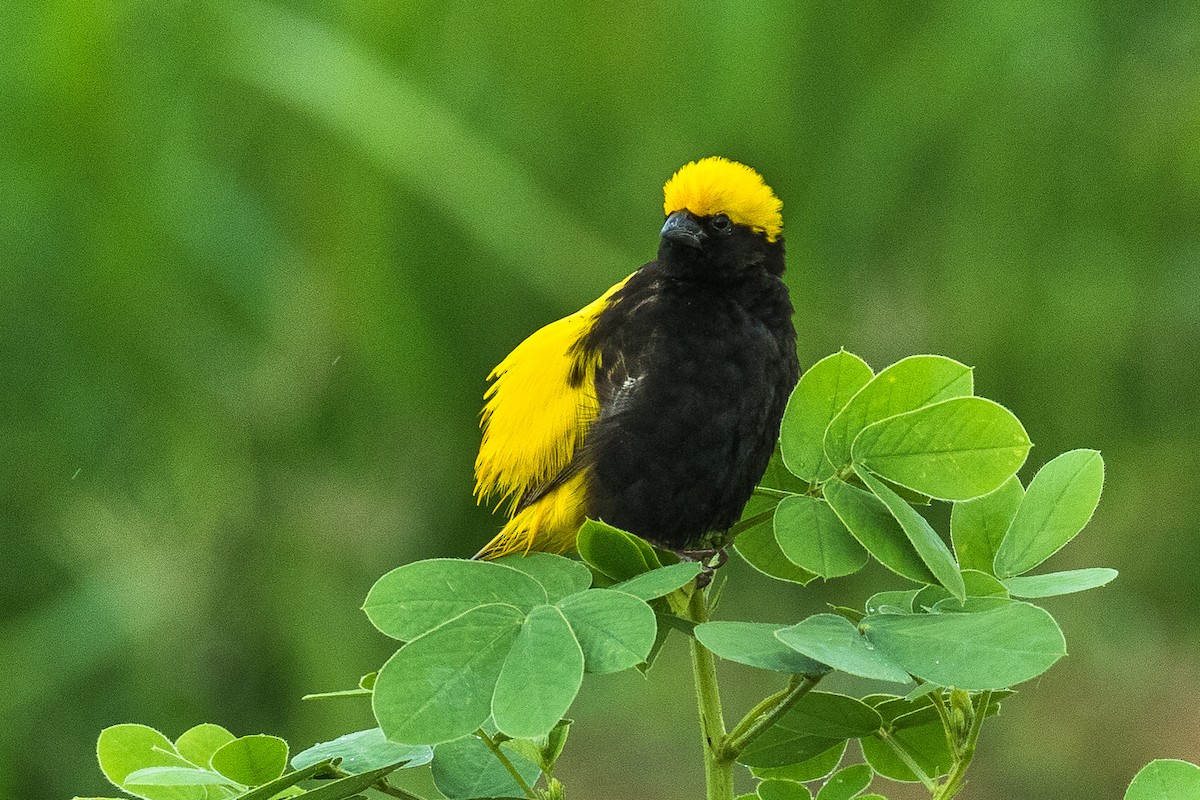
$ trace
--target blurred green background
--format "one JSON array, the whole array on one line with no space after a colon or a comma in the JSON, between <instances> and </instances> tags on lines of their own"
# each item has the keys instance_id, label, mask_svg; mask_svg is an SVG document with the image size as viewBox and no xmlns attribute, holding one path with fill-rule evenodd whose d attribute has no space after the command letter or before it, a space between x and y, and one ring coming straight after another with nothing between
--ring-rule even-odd
<instances>
[{"instance_id":1,"label":"blurred green background","mask_svg":"<svg viewBox=\"0 0 1200 800\"><path fill-rule=\"evenodd\" d=\"M9 0L0 32L0 512L6 568L0 587L0 795L36 798L111 793L94 765L94 737L109 723L142 721L175 736L198 721L281 735L299 747L372 724L361 701L299 702L305 692L349 687L390 653L358 608L375 577L413 558L470 555L498 526L470 497L483 376L524 334L588 301L655 252L663 181L686 160L719 153L756 166L784 199L789 272L804 365L844 346L880 367L908 353L939 352L976 366L978 391L1013 408L1038 443L1023 476L1065 448L1100 447L1109 465L1105 498L1090 530L1050 563L1055 568L1112 565L1123 573L1112 587L1046 603L1064 625L1071 656L1012 700L986 731L969 790L971 798L1116 798L1139 766L1154 757L1200 758L1200 633L1197 476L1200 310L1200 6L1190 3L1057 2L611 6L597 3L485 4L476 2ZM683 646L676 640L648 682L633 674L588 680L561 773L573 798L697 798L703 778ZM806 590L758 581L734 564L724 612L780 622L898 584L882 571ZM774 686L771 676L729 669L726 698L740 710Z\"/></svg>"}]
</instances>

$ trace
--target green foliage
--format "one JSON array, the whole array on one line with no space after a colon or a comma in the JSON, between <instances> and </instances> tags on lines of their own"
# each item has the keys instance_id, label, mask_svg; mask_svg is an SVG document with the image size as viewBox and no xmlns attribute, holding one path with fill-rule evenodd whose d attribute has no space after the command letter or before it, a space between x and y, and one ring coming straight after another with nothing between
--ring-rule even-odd
<instances>
[{"instance_id":1,"label":"green foliage","mask_svg":"<svg viewBox=\"0 0 1200 800\"><path fill-rule=\"evenodd\" d=\"M877 712L855 698L833 693L811 692L803 697L769 729L750 744L738 757L739 762L752 767L780 767L814 758L840 742L869 735L880 728L882 722Z\"/></svg>"},{"instance_id":2,"label":"green foliage","mask_svg":"<svg viewBox=\"0 0 1200 800\"><path fill-rule=\"evenodd\" d=\"M813 482L826 479L834 473L834 464L825 456L824 441L825 432L830 422L858 391L872 379L874 373L860 357L842 350L819 361L805 371L791 396L782 422L780 441L783 463L790 472L805 481Z\"/></svg>"},{"instance_id":3,"label":"green foliage","mask_svg":"<svg viewBox=\"0 0 1200 800\"><path fill-rule=\"evenodd\" d=\"M860 433L870 425L951 398L970 395L973 390L973 378L971 369L951 359L939 356L913 356L901 360L881 371L839 409L823 432L824 450L835 470L851 462L852 446Z\"/></svg>"},{"instance_id":4,"label":"green foliage","mask_svg":"<svg viewBox=\"0 0 1200 800\"><path fill-rule=\"evenodd\" d=\"M863 792L870 784L874 776L872 768L866 764L859 764L849 766L830 776L816 796L815 800L852 800Z\"/></svg>"},{"instance_id":5,"label":"green foliage","mask_svg":"<svg viewBox=\"0 0 1200 800\"><path fill-rule=\"evenodd\" d=\"M752 767L751 772L754 776L761 779L780 778L797 782L815 781L831 775L836 769L843 758L848 744L847 740L838 742L829 749L809 759L779 767Z\"/></svg>"},{"instance_id":6,"label":"green foliage","mask_svg":"<svg viewBox=\"0 0 1200 800\"><path fill-rule=\"evenodd\" d=\"M1026 491L995 556L995 574L1002 578L1023 574L1041 563L1060 549L1079 533L1090 519L1099 501L1104 479L1104 465L1099 453L1092 450L1075 450L1061 455L1046 464L1036 475Z\"/></svg>"},{"instance_id":7,"label":"green foliage","mask_svg":"<svg viewBox=\"0 0 1200 800\"><path fill-rule=\"evenodd\" d=\"M938 685L977 690L1005 688L1038 676L1065 654L1065 642L1057 624L1045 610L1024 603L1000 599L1000 606L984 605L973 613L924 613L908 615L885 614L869 616L859 625L868 642L914 676Z\"/></svg>"},{"instance_id":8,"label":"green foliage","mask_svg":"<svg viewBox=\"0 0 1200 800\"><path fill-rule=\"evenodd\" d=\"M559 800L565 792L553 773L571 723L564 719L589 674L648 668L672 629L690 638L703 724L710 800L731 799L733 763L752 768L757 800L811 799L807 783L825 778L815 800L851 800L864 795L875 778L922 783L936 800L947 800L960 789L984 724L1013 686L1040 676L1065 654L1064 634L1048 611L1025 601L1094 588L1112 581L1116 571L1100 568L1025 576L1080 532L1096 508L1103 482L1103 462L1096 451L1076 449L1045 464L1026 490L1016 475L1031 445L1019 420L995 402L973 396L973 372L957 361L935 356L908 357L874 375L862 360L845 350L818 363L798 385L788 405L778 453L736 529L736 550L761 573L793 585L854 575L873 559L913 587L879 587L861 611L843 606L787 624L710 619L717 599L706 570L612 526L588 520L578 534L579 560L539 553L486 562L434 558L397 567L373 585L362 608L378 630L402 643L379 671L360 680L360 689L325 696L369 694L378 726L314 746L294 758L287 774L287 744L271 736L236 737L215 725L196 726L174 743L144 726L116 726L100 736L100 767L117 786L147 800L221 800L268 787L331 798L362 790L399 766L432 763L433 783L450 800L522 796L535 800ZM712 726L720 709L713 656L789 677L785 688L764 699L728 731ZM813 690L831 672L915 687L908 695L853 696ZM952 502L949 532L937 531L932 503ZM838 769L850 740L858 740L864 760ZM337 778L316 787L296 788L321 774Z\"/></svg>"},{"instance_id":9,"label":"green foliage","mask_svg":"<svg viewBox=\"0 0 1200 800\"><path fill-rule=\"evenodd\" d=\"M1200 767L1180 760L1161 759L1153 761L1141 769L1132 781L1125 795L1125 800L1193 800L1200 795Z\"/></svg>"},{"instance_id":10,"label":"green foliage","mask_svg":"<svg viewBox=\"0 0 1200 800\"><path fill-rule=\"evenodd\" d=\"M519 570L492 562L434 559L409 564L396 568L379 579L369 592L363 607L373 625L385 634L402 641L410 641L467 612L486 604L508 604L526 612L537 606L548 602L547 592L535 578Z\"/></svg>"},{"instance_id":11,"label":"green foliage","mask_svg":"<svg viewBox=\"0 0 1200 800\"><path fill-rule=\"evenodd\" d=\"M473 798L510 797L523 795L523 791L505 765L494 757L491 748L478 736L471 735L438 745L435 751L432 767L435 784L441 793L452 800L465 800ZM506 743L497 746L507 751L506 757L527 785L537 780L540 768Z\"/></svg>"},{"instance_id":12,"label":"green foliage","mask_svg":"<svg viewBox=\"0 0 1200 800\"><path fill-rule=\"evenodd\" d=\"M894 682L907 683L911 681L909 673L894 663L882 652L878 650L861 635L858 627L841 616L832 614L818 614L804 619L792 626L778 629L775 634L779 640L790 648L841 671L861 677Z\"/></svg>"},{"instance_id":13,"label":"green foliage","mask_svg":"<svg viewBox=\"0 0 1200 800\"><path fill-rule=\"evenodd\" d=\"M149 800L266 800L303 795L308 800L342 800L353 797L398 769L428 763L432 755L428 748L414 748L385 741L378 729L348 735L305 751L293 759L293 771L287 772L288 744L278 737L263 735L236 737L220 726L209 724L197 725L183 734L173 743L158 731L143 725L121 724L103 730L96 749L102 771L112 783L130 795Z\"/></svg>"},{"instance_id":14,"label":"green foliage","mask_svg":"<svg viewBox=\"0 0 1200 800\"><path fill-rule=\"evenodd\" d=\"M717 621L698 625L694 630L695 637L713 653L723 658L763 669L793 674L810 675L821 675L829 671L829 667L803 655L795 649L783 645L776 635L784 626L762 623Z\"/></svg>"},{"instance_id":15,"label":"green foliage","mask_svg":"<svg viewBox=\"0 0 1200 800\"><path fill-rule=\"evenodd\" d=\"M506 734L515 738L540 736L548 733L566 713L582 684L584 669L584 653L563 611L556 607L545 605L533 609L526 617L519 633L508 654L494 688L491 713L496 726ZM650 653L648 645L640 660Z\"/></svg>"},{"instance_id":16,"label":"green foliage","mask_svg":"<svg viewBox=\"0 0 1200 800\"><path fill-rule=\"evenodd\" d=\"M1011 577L1004 580L1003 585L1013 596L1027 598L1041 598L1083 591L1105 585L1117 577L1117 571L1109 568L1088 568L1030 576Z\"/></svg>"},{"instance_id":17,"label":"green foliage","mask_svg":"<svg viewBox=\"0 0 1200 800\"><path fill-rule=\"evenodd\" d=\"M785 558L800 567L827 579L852 574L863 568L867 563L868 553L854 537L824 499L798 494L786 497L776 505L773 521L779 548Z\"/></svg>"},{"instance_id":18,"label":"green foliage","mask_svg":"<svg viewBox=\"0 0 1200 800\"><path fill-rule=\"evenodd\" d=\"M238 783L249 786L263 785L281 776L285 770L288 762L288 744L277 737L259 734L237 738L223 745L211 755L210 764L214 770Z\"/></svg>"},{"instance_id":19,"label":"green foliage","mask_svg":"<svg viewBox=\"0 0 1200 800\"><path fill-rule=\"evenodd\" d=\"M1018 477L1014 475L994 491L978 498L954 503L951 518L951 534L957 559L963 568L993 573L995 555L1024 496L1024 488Z\"/></svg>"},{"instance_id":20,"label":"green foliage","mask_svg":"<svg viewBox=\"0 0 1200 800\"><path fill-rule=\"evenodd\" d=\"M940 583L959 599L964 599L966 590L959 567L948 547L921 514L866 469L856 468L856 472L876 497L880 499L898 523L921 559Z\"/></svg>"},{"instance_id":21,"label":"green foliage","mask_svg":"<svg viewBox=\"0 0 1200 800\"><path fill-rule=\"evenodd\" d=\"M407 767L423 766L433 760L433 749L424 745L415 746L401 744L388 740L380 728L373 728L344 735L328 742L318 743L292 757L292 766L300 770L317 763L337 759L340 770L354 774L367 772L403 761Z\"/></svg>"},{"instance_id":22,"label":"green foliage","mask_svg":"<svg viewBox=\"0 0 1200 800\"><path fill-rule=\"evenodd\" d=\"M373 623L398 639L417 634L382 667L373 690L373 709L387 737L395 741L420 744L442 743L474 733L491 717L501 732L513 738L544 736L558 723L580 688L584 672L614 672L644 662L656 639L654 611L641 598L617 589L589 589L590 575L580 564L561 557L542 554L522 571L503 563L444 560L419 562L391 571L372 588L365 607ZM595 523L587 548L592 568L609 577L635 578L660 562L652 550L638 546L628 534ZM683 581L680 570L673 570L661 580L646 580L641 591L651 595ZM508 590L520 606L499 602Z\"/></svg>"},{"instance_id":23,"label":"green foliage","mask_svg":"<svg viewBox=\"0 0 1200 800\"><path fill-rule=\"evenodd\" d=\"M968 500L995 490L1023 465L1031 445L1024 428L1012 413L994 402L976 397L958 397L880 420L864 429L853 441L852 462L900 485L931 497L947 500Z\"/></svg>"},{"instance_id":24,"label":"green foliage","mask_svg":"<svg viewBox=\"0 0 1200 800\"><path fill-rule=\"evenodd\" d=\"M838 479L833 479L824 486L825 496L833 510L858 541L881 564L897 574L912 581L924 584L933 583L937 580L915 550L900 524L889 511L884 503L871 493Z\"/></svg>"},{"instance_id":25,"label":"green foliage","mask_svg":"<svg viewBox=\"0 0 1200 800\"><path fill-rule=\"evenodd\" d=\"M812 800L812 794L803 784L791 781L779 779L769 779L761 782L756 789L755 795L750 796L756 800Z\"/></svg>"}]
</instances>

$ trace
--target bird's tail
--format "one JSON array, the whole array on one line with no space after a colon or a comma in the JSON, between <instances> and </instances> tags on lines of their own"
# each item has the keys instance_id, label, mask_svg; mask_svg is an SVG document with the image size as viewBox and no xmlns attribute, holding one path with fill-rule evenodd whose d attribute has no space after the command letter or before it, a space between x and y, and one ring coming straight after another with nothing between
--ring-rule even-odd
<instances>
[{"instance_id":1,"label":"bird's tail","mask_svg":"<svg viewBox=\"0 0 1200 800\"><path fill-rule=\"evenodd\" d=\"M498 534L475 555L474 559L492 560L512 553L526 554L530 552L566 553L574 549L578 530L584 519L585 474L580 473L550 491L515 514Z\"/></svg>"}]
</instances>

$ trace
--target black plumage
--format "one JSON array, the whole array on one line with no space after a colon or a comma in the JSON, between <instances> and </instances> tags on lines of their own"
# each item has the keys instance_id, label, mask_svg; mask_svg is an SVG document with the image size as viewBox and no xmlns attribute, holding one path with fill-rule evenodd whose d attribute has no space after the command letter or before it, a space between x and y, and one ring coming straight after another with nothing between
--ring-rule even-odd
<instances>
[{"instance_id":1,"label":"black plumage","mask_svg":"<svg viewBox=\"0 0 1200 800\"><path fill-rule=\"evenodd\" d=\"M601 409L576 464L588 470L587 514L672 549L701 549L711 546L736 521L770 459L788 397L799 376L791 305L784 281L784 241L773 241L721 214L701 218L679 210L665 224L657 258L636 272L610 301L580 346L601 353L595 381Z\"/></svg>"}]
</instances>

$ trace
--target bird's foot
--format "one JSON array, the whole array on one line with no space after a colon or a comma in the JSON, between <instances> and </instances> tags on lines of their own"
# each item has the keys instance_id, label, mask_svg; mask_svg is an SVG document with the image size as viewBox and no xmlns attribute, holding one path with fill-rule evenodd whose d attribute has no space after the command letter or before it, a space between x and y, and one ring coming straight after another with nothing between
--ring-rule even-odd
<instances>
[{"instance_id":1,"label":"bird's foot","mask_svg":"<svg viewBox=\"0 0 1200 800\"><path fill-rule=\"evenodd\" d=\"M696 579L696 589L701 590L708 586L712 579L715 571L725 564L728 559L728 552L726 547L704 549L676 551L682 560L698 562L701 566L701 571Z\"/></svg>"}]
</instances>

